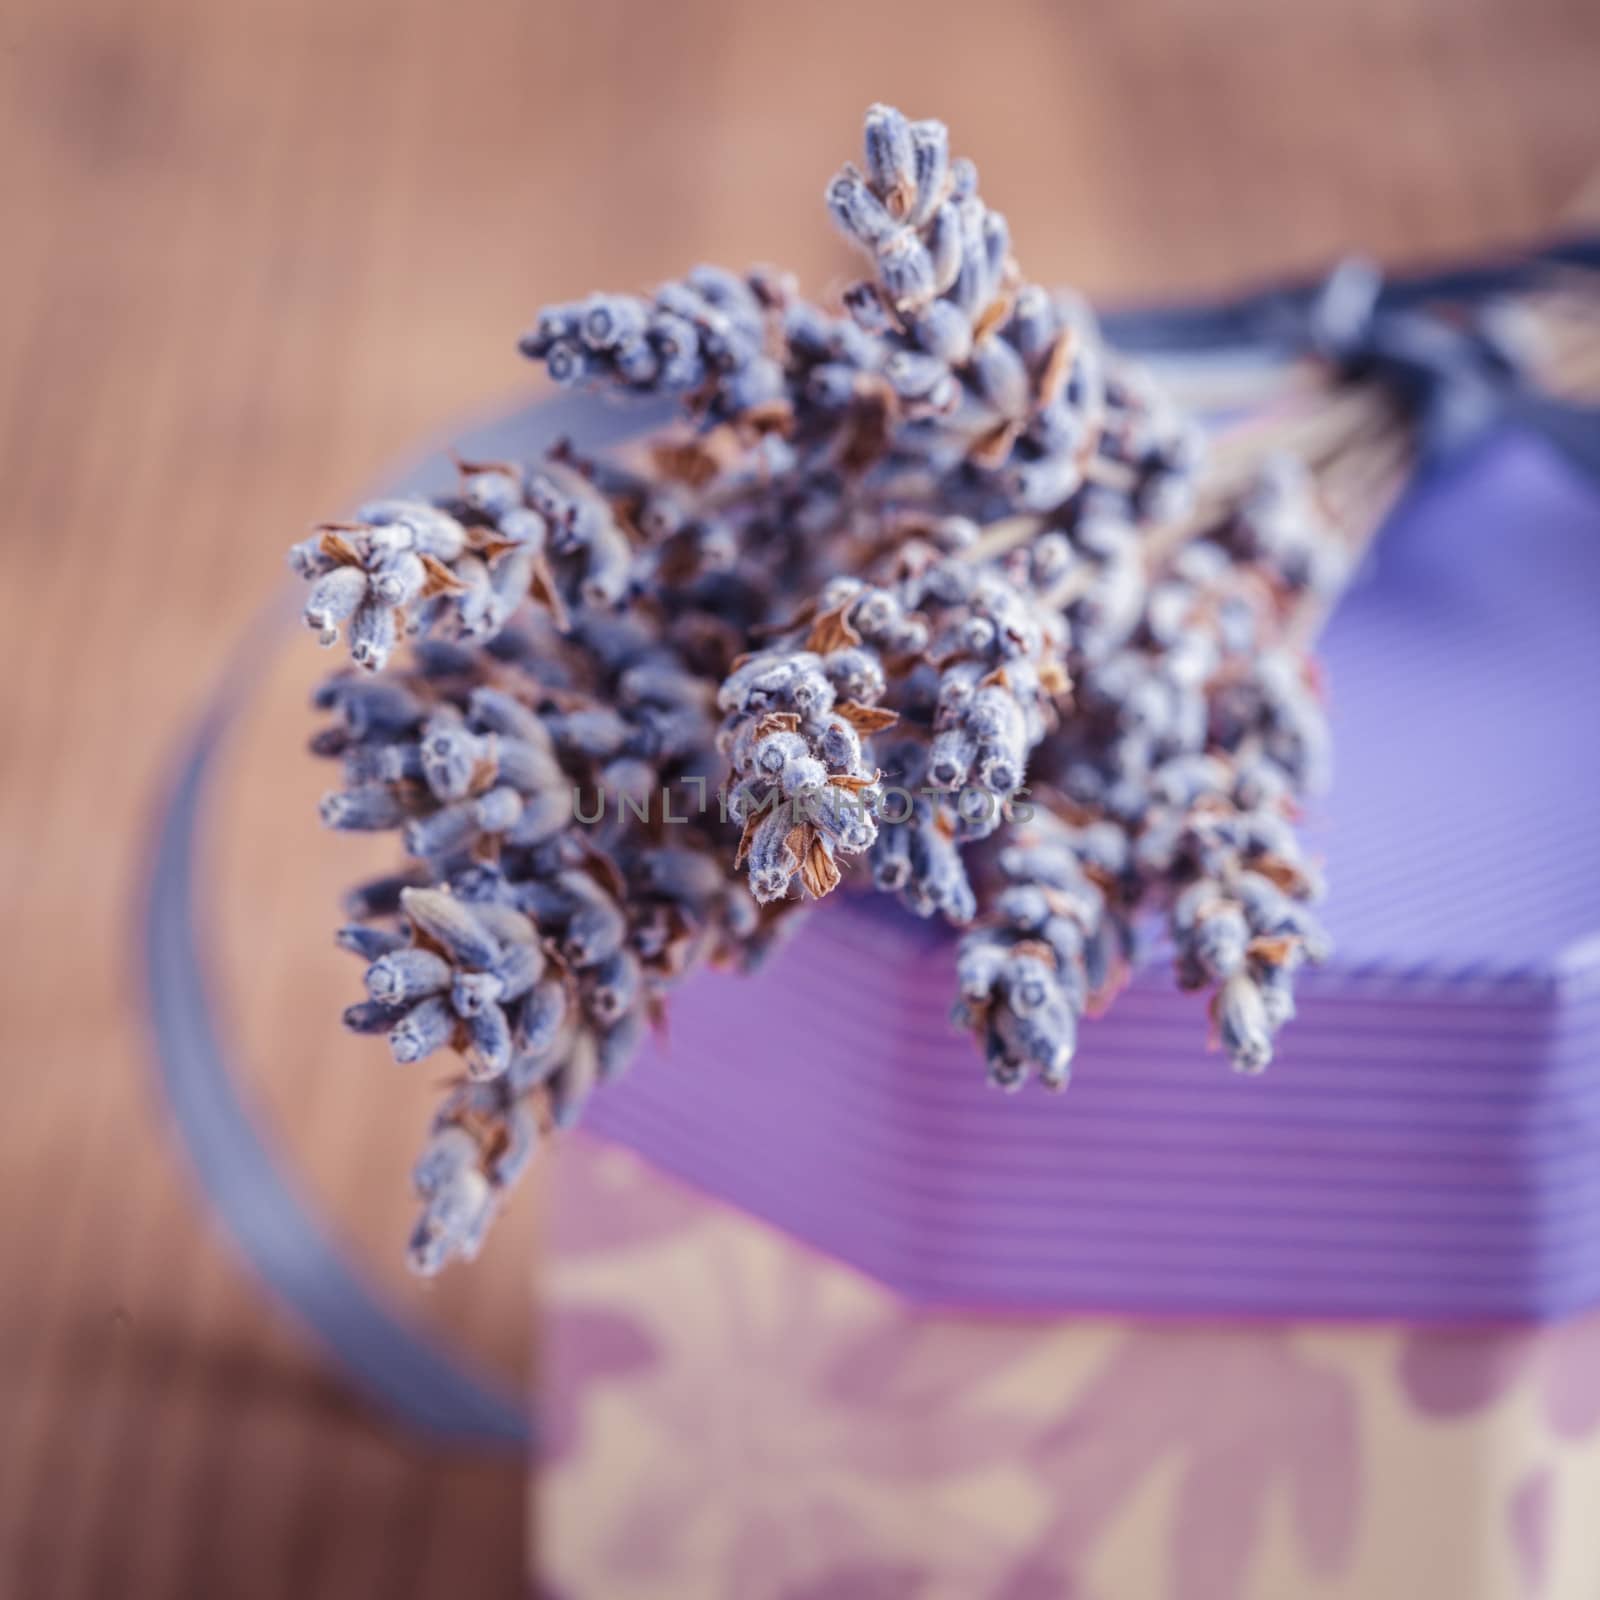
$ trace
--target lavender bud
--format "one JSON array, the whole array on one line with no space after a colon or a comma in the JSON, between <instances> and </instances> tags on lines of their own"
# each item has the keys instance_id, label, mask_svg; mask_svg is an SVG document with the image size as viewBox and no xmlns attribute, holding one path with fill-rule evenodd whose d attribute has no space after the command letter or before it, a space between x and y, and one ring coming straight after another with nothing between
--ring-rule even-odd
<instances>
[{"instance_id":1,"label":"lavender bud","mask_svg":"<svg viewBox=\"0 0 1600 1600\"><path fill-rule=\"evenodd\" d=\"M649 337L659 362L659 380L662 387L670 391L683 391L697 388L705 381L706 371L699 347L699 340L693 324L682 318L666 314L659 314L651 319Z\"/></svg>"},{"instance_id":2,"label":"lavender bud","mask_svg":"<svg viewBox=\"0 0 1600 1600\"><path fill-rule=\"evenodd\" d=\"M581 332L586 346L597 351L614 351L618 345L641 340L647 323L647 311L643 302L632 296L596 294L587 301L582 317Z\"/></svg>"},{"instance_id":3,"label":"lavender bud","mask_svg":"<svg viewBox=\"0 0 1600 1600\"><path fill-rule=\"evenodd\" d=\"M876 103L866 113L864 131L865 161L868 181L876 194L884 199L887 208L894 216L904 216L916 191L915 157L911 126L897 109Z\"/></svg>"},{"instance_id":4,"label":"lavender bud","mask_svg":"<svg viewBox=\"0 0 1600 1600\"><path fill-rule=\"evenodd\" d=\"M325 552L322 536L315 534L292 545L288 552L288 564L296 575L307 580L314 580L335 568L334 559Z\"/></svg>"},{"instance_id":5,"label":"lavender bud","mask_svg":"<svg viewBox=\"0 0 1600 1600\"><path fill-rule=\"evenodd\" d=\"M303 615L307 626L318 635L320 644L328 646L337 641L338 625L350 618L366 596L368 583L367 575L359 567L339 565L315 581L306 602Z\"/></svg>"},{"instance_id":6,"label":"lavender bud","mask_svg":"<svg viewBox=\"0 0 1600 1600\"><path fill-rule=\"evenodd\" d=\"M974 740L965 728L953 728L936 735L930 748L927 777L930 786L948 790L957 789L966 782L976 751Z\"/></svg>"},{"instance_id":7,"label":"lavender bud","mask_svg":"<svg viewBox=\"0 0 1600 1600\"><path fill-rule=\"evenodd\" d=\"M611 359L618 374L626 383L639 388L647 388L653 385L661 373L661 360L656 350L645 337L636 337L619 342L610 352Z\"/></svg>"},{"instance_id":8,"label":"lavender bud","mask_svg":"<svg viewBox=\"0 0 1600 1600\"><path fill-rule=\"evenodd\" d=\"M998 285L1003 277L1010 256L1010 240L1009 227L1005 217L997 212L990 211L985 216L982 228L982 239L991 283Z\"/></svg>"},{"instance_id":9,"label":"lavender bud","mask_svg":"<svg viewBox=\"0 0 1600 1600\"><path fill-rule=\"evenodd\" d=\"M544 309L539 314L535 328L523 336L519 343L522 353L532 359L541 359L557 340L573 338L579 333L583 307L578 305L556 305Z\"/></svg>"},{"instance_id":10,"label":"lavender bud","mask_svg":"<svg viewBox=\"0 0 1600 1600\"><path fill-rule=\"evenodd\" d=\"M453 1124L448 1124L432 1135L412 1171L413 1188L420 1199L430 1199L461 1173L476 1166L479 1154L477 1144L463 1128Z\"/></svg>"},{"instance_id":11,"label":"lavender bud","mask_svg":"<svg viewBox=\"0 0 1600 1600\"><path fill-rule=\"evenodd\" d=\"M935 293L935 277L933 260L915 233L905 230L889 237L879 245L876 262L879 279L887 296L896 307L907 308L925 303Z\"/></svg>"},{"instance_id":12,"label":"lavender bud","mask_svg":"<svg viewBox=\"0 0 1600 1600\"><path fill-rule=\"evenodd\" d=\"M1242 968L1250 935L1244 916L1234 906L1221 906L1196 924L1191 948L1197 962L1210 978L1219 981L1230 977Z\"/></svg>"},{"instance_id":13,"label":"lavender bud","mask_svg":"<svg viewBox=\"0 0 1600 1600\"><path fill-rule=\"evenodd\" d=\"M1065 452L1033 461L1016 463L1011 469L1011 480L1018 508L1029 511L1049 511L1061 505L1079 490L1083 481L1082 471L1075 453ZM1047 584L1049 580L1041 577L1040 582Z\"/></svg>"},{"instance_id":14,"label":"lavender bud","mask_svg":"<svg viewBox=\"0 0 1600 1600\"><path fill-rule=\"evenodd\" d=\"M540 1139L538 1123L525 1105L513 1105L503 1119L507 1137L501 1149L489 1162L488 1175L493 1186L501 1192L518 1181L536 1153Z\"/></svg>"},{"instance_id":15,"label":"lavender bud","mask_svg":"<svg viewBox=\"0 0 1600 1600\"><path fill-rule=\"evenodd\" d=\"M836 223L855 242L871 250L899 229L899 224L855 168L847 166L830 184L826 192L826 204Z\"/></svg>"},{"instance_id":16,"label":"lavender bud","mask_svg":"<svg viewBox=\"0 0 1600 1600\"><path fill-rule=\"evenodd\" d=\"M997 942L982 937L970 937L963 940L958 952L957 963L958 992L963 999L972 1002L987 1001L994 991L1007 962L1007 949Z\"/></svg>"},{"instance_id":17,"label":"lavender bud","mask_svg":"<svg viewBox=\"0 0 1600 1600\"><path fill-rule=\"evenodd\" d=\"M860 768L863 758L860 736L850 723L836 718L829 722L817 742L818 754L831 772L855 774ZM860 700L860 695L850 694L850 698Z\"/></svg>"},{"instance_id":18,"label":"lavender bud","mask_svg":"<svg viewBox=\"0 0 1600 1600\"><path fill-rule=\"evenodd\" d=\"M405 913L421 933L436 943L455 961L467 967L482 969L492 968L500 956L500 946L469 906L454 896L440 890L417 888L401 890L400 900Z\"/></svg>"},{"instance_id":19,"label":"lavender bud","mask_svg":"<svg viewBox=\"0 0 1600 1600\"><path fill-rule=\"evenodd\" d=\"M911 331L918 345L925 351L947 365L958 366L967 361L972 349L972 326L970 321L956 306L945 300L932 300L915 312L911 319ZM933 289L936 279L930 258L929 289Z\"/></svg>"},{"instance_id":20,"label":"lavender bud","mask_svg":"<svg viewBox=\"0 0 1600 1600\"><path fill-rule=\"evenodd\" d=\"M476 1015L488 1005L501 1000L503 986L499 977L490 973L462 971L455 974L450 990L451 1004L458 1016L466 1018Z\"/></svg>"},{"instance_id":21,"label":"lavender bud","mask_svg":"<svg viewBox=\"0 0 1600 1600\"><path fill-rule=\"evenodd\" d=\"M979 346L973 355L970 368L974 382L979 392L998 413L1009 418L1020 418L1026 414L1029 404L1029 384L1026 370L1015 348L1003 340L991 338Z\"/></svg>"},{"instance_id":22,"label":"lavender bud","mask_svg":"<svg viewBox=\"0 0 1600 1600\"><path fill-rule=\"evenodd\" d=\"M873 852L873 873L875 885L881 890L897 893L906 888L911 878L911 864L909 850L909 830L903 823L880 827L878 840Z\"/></svg>"},{"instance_id":23,"label":"lavender bud","mask_svg":"<svg viewBox=\"0 0 1600 1600\"><path fill-rule=\"evenodd\" d=\"M339 930L335 938L340 947L353 953L370 963L391 952L405 947L406 943L404 936L390 929L350 923Z\"/></svg>"},{"instance_id":24,"label":"lavender bud","mask_svg":"<svg viewBox=\"0 0 1600 1600\"><path fill-rule=\"evenodd\" d=\"M327 827L348 831L380 831L398 826L406 819L403 802L394 791L384 785L371 785L351 790L330 792L324 796L319 805L320 818Z\"/></svg>"},{"instance_id":25,"label":"lavender bud","mask_svg":"<svg viewBox=\"0 0 1600 1600\"><path fill-rule=\"evenodd\" d=\"M475 1168L465 1168L453 1174L429 1200L413 1232L408 1249L408 1260L413 1270L428 1277L437 1274L453 1254L469 1259L476 1253L493 1208L493 1192L486 1177Z\"/></svg>"},{"instance_id":26,"label":"lavender bud","mask_svg":"<svg viewBox=\"0 0 1600 1600\"><path fill-rule=\"evenodd\" d=\"M598 1079L598 1055L593 1041L586 1039L581 1041L550 1080L552 1113L557 1127L565 1129L575 1125Z\"/></svg>"},{"instance_id":27,"label":"lavender bud","mask_svg":"<svg viewBox=\"0 0 1600 1600\"><path fill-rule=\"evenodd\" d=\"M385 605L377 597L369 595L356 609L351 618L349 628L350 654L356 664L371 671L376 671L384 666L393 650L397 639L397 625L394 611Z\"/></svg>"},{"instance_id":28,"label":"lavender bud","mask_svg":"<svg viewBox=\"0 0 1600 1600\"><path fill-rule=\"evenodd\" d=\"M631 1011L622 1016L614 1026L599 1036L597 1043L599 1077L602 1082L613 1082L627 1070L636 1055L644 1030L644 1017L637 1011Z\"/></svg>"},{"instance_id":29,"label":"lavender bud","mask_svg":"<svg viewBox=\"0 0 1600 1600\"><path fill-rule=\"evenodd\" d=\"M1236 1071L1254 1075L1264 1070L1272 1058L1271 1030L1261 989L1248 974L1238 973L1227 980L1218 993L1216 1015L1221 1041Z\"/></svg>"},{"instance_id":30,"label":"lavender bud","mask_svg":"<svg viewBox=\"0 0 1600 1600\"><path fill-rule=\"evenodd\" d=\"M567 1015L567 989L558 978L542 978L534 985L521 1009L515 1033L515 1044L518 1054L536 1062L546 1060L559 1037Z\"/></svg>"},{"instance_id":31,"label":"lavender bud","mask_svg":"<svg viewBox=\"0 0 1600 1600\"><path fill-rule=\"evenodd\" d=\"M599 367L593 356L575 341L563 340L552 344L545 355L546 369L552 381L563 387L575 387L596 373Z\"/></svg>"},{"instance_id":32,"label":"lavender bud","mask_svg":"<svg viewBox=\"0 0 1600 1600\"><path fill-rule=\"evenodd\" d=\"M511 1030L504 1011L498 1004L490 1002L481 1005L465 1018L466 1032L466 1045L463 1052L470 1078L480 1080L497 1077L504 1073L510 1065L512 1050Z\"/></svg>"},{"instance_id":33,"label":"lavender bud","mask_svg":"<svg viewBox=\"0 0 1600 1600\"><path fill-rule=\"evenodd\" d=\"M955 204L946 203L937 208L927 229L924 242L932 264L933 293L942 296L950 292L959 279L963 262L963 229L960 210ZM957 311L970 312L970 308L958 306Z\"/></svg>"},{"instance_id":34,"label":"lavender bud","mask_svg":"<svg viewBox=\"0 0 1600 1600\"><path fill-rule=\"evenodd\" d=\"M424 860L446 856L469 845L478 831L474 805L470 802L461 802L443 808L427 816L412 819L404 828L403 838L408 855Z\"/></svg>"},{"instance_id":35,"label":"lavender bud","mask_svg":"<svg viewBox=\"0 0 1600 1600\"><path fill-rule=\"evenodd\" d=\"M1293 989L1294 975L1291 965L1263 965L1253 973L1260 992L1268 1030L1274 1033L1294 1017L1296 1008Z\"/></svg>"},{"instance_id":36,"label":"lavender bud","mask_svg":"<svg viewBox=\"0 0 1600 1600\"><path fill-rule=\"evenodd\" d=\"M526 942L508 944L502 957L495 967L493 976L499 992L497 997L502 1004L509 1005L529 992L546 971L545 954L539 945L530 940Z\"/></svg>"},{"instance_id":37,"label":"lavender bud","mask_svg":"<svg viewBox=\"0 0 1600 1600\"><path fill-rule=\"evenodd\" d=\"M407 606L417 599L426 583L426 572L420 557L411 551L401 551L387 558L373 571L371 579L372 592L381 603L392 608Z\"/></svg>"},{"instance_id":38,"label":"lavender bud","mask_svg":"<svg viewBox=\"0 0 1600 1600\"><path fill-rule=\"evenodd\" d=\"M542 750L548 750L549 739L543 723L536 712L504 690L482 686L472 689L470 709L473 720L488 730Z\"/></svg>"},{"instance_id":39,"label":"lavender bud","mask_svg":"<svg viewBox=\"0 0 1600 1600\"><path fill-rule=\"evenodd\" d=\"M787 841L794 823L781 809L769 815L759 823L751 839L747 860L750 888L757 901L764 904L783 897L801 863Z\"/></svg>"},{"instance_id":40,"label":"lavender bud","mask_svg":"<svg viewBox=\"0 0 1600 1600\"><path fill-rule=\"evenodd\" d=\"M454 1034L456 1019L447 1001L439 997L432 997L422 1001L405 1014L389 1032L389 1042L394 1060L401 1064L411 1064L423 1059L449 1044Z\"/></svg>"},{"instance_id":41,"label":"lavender bud","mask_svg":"<svg viewBox=\"0 0 1600 1600\"><path fill-rule=\"evenodd\" d=\"M910 130L912 149L911 163L915 198L907 220L913 225L920 225L930 216L943 195L949 171L948 133L944 124L933 119L912 123Z\"/></svg>"},{"instance_id":42,"label":"lavender bud","mask_svg":"<svg viewBox=\"0 0 1600 1600\"><path fill-rule=\"evenodd\" d=\"M1031 1015L1040 1011L1055 998L1056 988L1051 970L1044 962L1036 957L1012 956L1007 962L1001 978L1005 990L1007 1004L1020 1016Z\"/></svg>"},{"instance_id":43,"label":"lavender bud","mask_svg":"<svg viewBox=\"0 0 1600 1600\"><path fill-rule=\"evenodd\" d=\"M562 939L562 950L573 967L580 969L598 964L616 952L622 944L626 934L626 923L622 911L608 895L589 879L580 874L563 874L560 887L574 902Z\"/></svg>"},{"instance_id":44,"label":"lavender bud","mask_svg":"<svg viewBox=\"0 0 1600 1600\"><path fill-rule=\"evenodd\" d=\"M467 474L462 484L462 496L473 509L495 520L522 506L523 492L519 475L497 469L488 469Z\"/></svg>"},{"instance_id":45,"label":"lavender bud","mask_svg":"<svg viewBox=\"0 0 1600 1600\"><path fill-rule=\"evenodd\" d=\"M433 794L441 801L462 800L469 794L475 771L485 755L480 742L454 716L436 715L426 724L421 745L421 760L426 781Z\"/></svg>"},{"instance_id":46,"label":"lavender bud","mask_svg":"<svg viewBox=\"0 0 1600 1600\"><path fill-rule=\"evenodd\" d=\"M934 356L901 350L893 356L886 366L884 376L902 399L923 401L936 408L954 395L953 379L946 364Z\"/></svg>"},{"instance_id":47,"label":"lavender bud","mask_svg":"<svg viewBox=\"0 0 1600 1600\"><path fill-rule=\"evenodd\" d=\"M342 1014L343 1025L351 1031L360 1034L386 1033L399 1021L402 1014L393 1008L371 1001L365 1001L347 1007Z\"/></svg>"},{"instance_id":48,"label":"lavender bud","mask_svg":"<svg viewBox=\"0 0 1600 1600\"><path fill-rule=\"evenodd\" d=\"M587 1010L591 1018L602 1028L614 1026L635 1003L639 990L639 967L633 956L627 950L618 950L593 970L586 997Z\"/></svg>"},{"instance_id":49,"label":"lavender bud","mask_svg":"<svg viewBox=\"0 0 1600 1600\"><path fill-rule=\"evenodd\" d=\"M447 991L451 984L452 970L448 962L434 952L419 948L404 948L382 956L372 963L364 978L369 996L378 1003L397 1008L419 999Z\"/></svg>"}]
</instances>

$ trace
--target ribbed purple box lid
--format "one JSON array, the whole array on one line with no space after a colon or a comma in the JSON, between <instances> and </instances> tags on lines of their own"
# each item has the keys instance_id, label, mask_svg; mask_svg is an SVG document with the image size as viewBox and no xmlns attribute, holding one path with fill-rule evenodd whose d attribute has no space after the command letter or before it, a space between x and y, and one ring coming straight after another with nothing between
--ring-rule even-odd
<instances>
[{"instance_id":1,"label":"ribbed purple box lid","mask_svg":"<svg viewBox=\"0 0 1600 1600\"><path fill-rule=\"evenodd\" d=\"M1326 640L1339 776L1312 823L1330 878L1335 961L1306 980L1301 1011L1264 1079L1238 1079L1206 1048L1203 1002L1174 992L1164 972L1141 972L1109 1016L1087 1027L1070 1091L1005 1097L986 1088L971 1042L949 1029L950 939L874 901L824 907L755 979L705 976L674 999L669 1038L596 1103L591 1128L925 1303L1008 1310L1100 1309L1172 1314L1465 1320L1543 1318L1600 1302L1600 842L1595 697L1600 690L1600 496L1535 441L1505 438L1417 494L1386 532L1371 573L1347 599Z\"/></svg>"},{"instance_id":2,"label":"ribbed purple box lid","mask_svg":"<svg viewBox=\"0 0 1600 1600\"><path fill-rule=\"evenodd\" d=\"M1556 976L1573 963L1600 957L1600 830L1600 495L1536 441L1507 438L1415 499L1385 533L1373 573L1337 613L1325 643L1339 767L1318 831L1333 882L1328 912L1345 968Z\"/></svg>"}]
</instances>

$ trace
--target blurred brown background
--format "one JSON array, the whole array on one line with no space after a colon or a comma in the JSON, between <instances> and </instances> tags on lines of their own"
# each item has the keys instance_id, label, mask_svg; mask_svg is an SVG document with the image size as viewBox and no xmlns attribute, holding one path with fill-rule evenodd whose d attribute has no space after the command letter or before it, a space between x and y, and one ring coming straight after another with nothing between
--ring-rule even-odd
<instances>
[{"instance_id":1,"label":"blurred brown background","mask_svg":"<svg viewBox=\"0 0 1600 1600\"><path fill-rule=\"evenodd\" d=\"M13 0L0 17L0 490L5 546L0 714L0 874L5 910L0 1010L0 1595L38 1597L514 1594L522 1572L522 1468L429 1454L362 1410L264 1301L207 1224L155 1108L131 959L144 824L175 741L258 602L282 580L282 547L414 441L528 387L512 341L541 301L655 280L700 259L781 259L818 284L844 269L819 196L872 98L947 118L1009 217L1030 273L1108 298L1190 293L1363 248L1393 261L1470 249L1551 228L1599 158L1600 9L1589 0L1419 0L861 5L377 0ZM300 755L317 652L296 639L262 670L262 698L237 747L212 860L218 967L261 1105L346 1237L422 1316L515 1382L526 1371L532 1206L504 1226L478 1270L422 1292L395 1269L426 1090L336 1031L356 970L328 944L334 894L360 865L314 824L320 777Z\"/></svg>"}]
</instances>

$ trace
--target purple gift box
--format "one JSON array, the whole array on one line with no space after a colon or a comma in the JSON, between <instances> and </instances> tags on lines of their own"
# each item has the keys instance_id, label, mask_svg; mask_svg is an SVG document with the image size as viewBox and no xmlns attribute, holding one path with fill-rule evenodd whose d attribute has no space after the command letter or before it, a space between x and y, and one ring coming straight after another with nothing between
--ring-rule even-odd
<instances>
[{"instance_id":1,"label":"purple gift box","mask_svg":"<svg viewBox=\"0 0 1600 1600\"><path fill-rule=\"evenodd\" d=\"M1203 1001L1179 992L1155 955L1105 1016L1086 1027L1066 1096L989 1092L969 1039L949 1026L954 941L875 899L822 907L756 977L703 976L674 999L668 1036L593 1107L592 1130L925 1306L1281 1318L1547 1319L1600 1301L1600 835L1592 816L1600 756L1590 737L1600 660L1600 499L1539 441L1505 436L1412 493L1332 624L1324 648L1337 747L1337 782L1309 819L1327 867L1335 958L1304 980L1300 1010L1265 1078L1237 1078L1207 1049Z\"/></svg>"},{"instance_id":2,"label":"purple gift box","mask_svg":"<svg viewBox=\"0 0 1600 1600\"><path fill-rule=\"evenodd\" d=\"M1133 1600L1575 1600L1600 1586L1591 1506L1600 1477L1600 1315L1571 1315L1600 1302L1600 833L1591 822L1590 698L1600 680L1600 493L1537 441L1506 436L1415 491L1332 624L1325 651L1337 743L1337 784L1311 816L1331 884L1332 961L1304 978L1300 1010L1265 1077L1236 1077L1206 1043L1204 1000L1178 992L1157 951L1081 1042L1065 1096L990 1091L970 1039L948 1025L954 940L872 897L821 907L757 976L702 975L674 997L667 1037L592 1104L588 1131L554 1154L552 1231L541 1272L543 1446L532 1489L536 1593L619 1600L1118 1597Z\"/></svg>"}]
</instances>

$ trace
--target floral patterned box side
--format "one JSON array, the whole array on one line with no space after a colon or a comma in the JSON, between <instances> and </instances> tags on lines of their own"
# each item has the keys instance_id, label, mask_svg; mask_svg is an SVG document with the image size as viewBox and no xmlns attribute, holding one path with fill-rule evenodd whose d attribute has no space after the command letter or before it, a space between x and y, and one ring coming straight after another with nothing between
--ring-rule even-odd
<instances>
[{"instance_id":1,"label":"floral patterned box side","mask_svg":"<svg viewBox=\"0 0 1600 1600\"><path fill-rule=\"evenodd\" d=\"M1600 1128L1599 836L1592 698L1600 673L1600 502L1538 445L1510 437L1434 482L1387 531L1374 572L1336 616L1326 644L1340 772L1312 822L1330 867L1336 959L1304 980L1297 1030L1266 1078L1240 1078L1194 1045L1196 1001L1142 975L1084 1041L1066 1102L1025 1105L974 1086L968 1048L941 1025L952 948L929 931L853 906L816 919L753 981L703 977L678 997L667 1036L552 1163L556 1200L536 1503L538 1583L561 1597L1114 1597L1118 1600L1471 1600L1600 1592L1600 1540L1589 1512L1600 1485Z\"/></svg>"}]
</instances>

